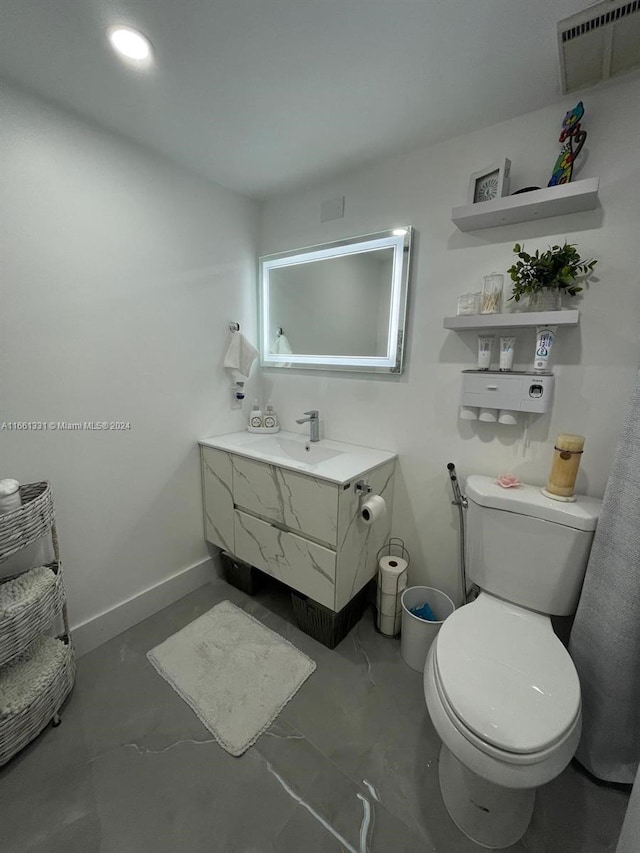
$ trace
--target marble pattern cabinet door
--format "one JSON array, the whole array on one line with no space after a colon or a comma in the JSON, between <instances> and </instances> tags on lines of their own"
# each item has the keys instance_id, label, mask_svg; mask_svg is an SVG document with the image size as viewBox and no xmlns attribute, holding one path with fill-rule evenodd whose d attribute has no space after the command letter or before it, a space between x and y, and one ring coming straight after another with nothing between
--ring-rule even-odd
<instances>
[{"instance_id":1,"label":"marble pattern cabinet door","mask_svg":"<svg viewBox=\"0 0 640 853\"><path fill-rule=\"evenodd\" d=\"M234 455L232 459L235 505L267 520L272 520L294 531L299 531L309 537L335 549L337 540L337 522L339 485L283 468Z\"/></svg>"},{"instance_id":2,"label":"marble pattern cabinet door","mask_svg":"<svg viewBox=\"0 0 640 853\"><path fill-rule=\"evenodd\" d=\"M390 536L395 464L395 459L366 474L362 479L372 487L372 493L383 497L387 506L387 516L367 526L359 517L361 498L355 493L353 488L341 491L339 500L337 561L336 612L343 608L377 572L377 553Z\"/></svg>"},{"instance_id":3,"label":"marble pattern cabinet door","mask_svg":"<svg viewBox=\"0 0 640 853\"><path fill-rule=\"evenodd\" d=\"M336 553L316 543L276 527L249 514L235 510L235 532L236 556L333 610L335 599Z\"/></svg>"},{"instance_id":4,"label":"marble pattern cabinet door","mask_svg":"<svg viewBox=\"0 0 640 853\"><path fill-rule=\"evenodd\" d=\"M206 447L201 447L201 455L203 498L205 537L211 543L233 554L235 546L234 537L234 511L232 457L227 452Z\"/></svg>"}]
</instances>

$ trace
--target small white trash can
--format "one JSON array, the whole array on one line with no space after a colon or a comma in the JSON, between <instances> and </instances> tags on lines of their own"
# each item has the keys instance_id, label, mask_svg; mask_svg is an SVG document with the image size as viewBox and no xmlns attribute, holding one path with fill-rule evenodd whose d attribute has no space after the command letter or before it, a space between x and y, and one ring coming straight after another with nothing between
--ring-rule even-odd
<instances>
[{"instance_id":1,"label":"small white trash can","mask_svg":"<svg viewBox=\"0 0 640 853\"><path fill-rule=\"evenodd\" d=\"M408 587L401 596L402 614L401 641L401 655L406 664L417 671L423 672L428 652L431 644L444 620L454 612L455 606L452 600L444 593L437 589L425 586ZM419 606L427 602L438 621L433 622L421 619L410 612L410 608Z\"/></svg>"}]
</instances>

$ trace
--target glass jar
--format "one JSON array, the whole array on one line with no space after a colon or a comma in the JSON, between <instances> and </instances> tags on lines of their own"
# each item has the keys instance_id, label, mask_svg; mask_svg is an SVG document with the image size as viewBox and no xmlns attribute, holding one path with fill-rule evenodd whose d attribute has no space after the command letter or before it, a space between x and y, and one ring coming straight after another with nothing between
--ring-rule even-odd
<instances>
[{"instance_id":1,"label":"glass jar","mask_svg":"<svg viewBox=\"0 0 640 853\"><path fill-rule=\"evenodd\" d=\"M468 315L474 315L480 313L481 292L470 292L469 293L463 294L457 298L457 316Z\"/></svg>"},{"instance_id":2,"label":"glass jar","mask_svg":"<svg viewBox=\"0 0 640 853\"><path fill-rule=\"evenodd\" d=\"M481 300L481 314L490 314L501 313L502 307L502 300L504 277L502 274L493 273L483 278L483 286Z\"/></svg>"}]
</instances>

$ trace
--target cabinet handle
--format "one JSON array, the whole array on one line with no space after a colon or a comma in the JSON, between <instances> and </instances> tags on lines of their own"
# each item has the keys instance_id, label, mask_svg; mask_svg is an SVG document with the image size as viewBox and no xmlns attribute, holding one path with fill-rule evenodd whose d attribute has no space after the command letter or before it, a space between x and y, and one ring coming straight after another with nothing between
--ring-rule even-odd
<instances>
[{"instance_id":1,"label":"cabinet handle","mask_svg":"<svg viewBox=\"0 0 640 853\"><path fill-rule=\"evenodd\" d=\"M486 388L488 390L498 390L498 386L496 385L487 385Z\"/></svg>"}]
</instances>

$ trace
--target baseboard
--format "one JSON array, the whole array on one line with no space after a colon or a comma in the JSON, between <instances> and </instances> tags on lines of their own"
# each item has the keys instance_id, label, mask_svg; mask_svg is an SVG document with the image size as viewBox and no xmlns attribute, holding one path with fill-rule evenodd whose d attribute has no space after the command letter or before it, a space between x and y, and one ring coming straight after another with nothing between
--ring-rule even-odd
<instances>
[{"instance_id":1,"label":"baseboard","mask_svg":"<svg viewBox=\"0 0 640 853\"><path fill-rule=\"evenodd\" d=\"M79 658L136 624L152 615L221 575L222 571L218 555L212 556L183 570L102 613L95 616L76 626L70 626L76 654Z\"/></svg>"}]
</instances>

